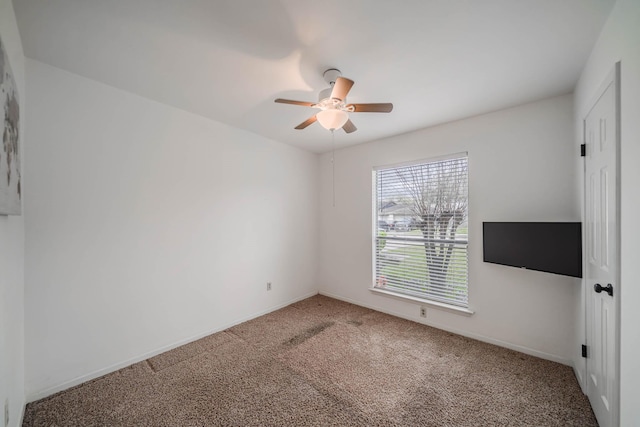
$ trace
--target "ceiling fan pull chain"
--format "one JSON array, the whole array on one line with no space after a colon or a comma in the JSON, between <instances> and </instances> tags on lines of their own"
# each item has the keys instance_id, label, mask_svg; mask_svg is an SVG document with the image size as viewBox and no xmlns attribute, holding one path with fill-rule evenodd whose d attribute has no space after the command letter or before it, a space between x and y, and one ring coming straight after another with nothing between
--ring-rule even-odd
<instances>
[{"instance_id":1,"label":"ceiling fan pull chain","mask_svg":"<svg viewBox=\"0 0 640 427\"><path fill-rule=\"evenodd\" d=\"M334 208L335 206L335 156L334 158L335 150L335 140L334 129L331 129L332 141L332 152L331 156L332 170L332 202Z\"/></svg>"}]
</instances>

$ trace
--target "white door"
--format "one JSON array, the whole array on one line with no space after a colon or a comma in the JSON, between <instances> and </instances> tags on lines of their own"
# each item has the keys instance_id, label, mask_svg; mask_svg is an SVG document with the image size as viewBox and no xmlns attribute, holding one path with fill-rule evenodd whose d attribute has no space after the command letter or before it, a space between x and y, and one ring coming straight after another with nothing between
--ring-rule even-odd
<instances>
[{"instance_id":1,"label":"white door","mask_svg":"<svg viewBox=\"0 0 640 427\"><path fill-rule=\"evenodd\" d=\"M619 109L619 62L602 87L584 123L586 150L585 178L586 236L586 285L587 393L600 427L617 427L619 390L618 357L619 344L618 333L619 327L618 314L620 289L619 284L619 183L618 173L619 143Z\"/></svg>"}]
</instances>

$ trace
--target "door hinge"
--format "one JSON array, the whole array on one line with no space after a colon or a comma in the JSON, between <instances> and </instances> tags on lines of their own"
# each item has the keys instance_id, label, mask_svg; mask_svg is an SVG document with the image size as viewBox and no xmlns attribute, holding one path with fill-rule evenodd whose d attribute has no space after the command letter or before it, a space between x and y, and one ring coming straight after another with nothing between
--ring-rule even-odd
<instances>
[{"instance_id":1,"label":"door hinge","mask_svg":"<svg viewBox=\"0 0 640 427\"><path fill-rule=\"evenodd\" d=\"M580 149L580 153L581 157L585 157L586 155L586 144L581 144Z\"/></svg>"},{"instance_id":2,"label":"door hinge","mask_svg":"<svg viewBox=\"0 0 640 427\"><path fill-rule=\"evenodd\" d=\"M587 358L587 347L586 345L582 345L581 348L581 354L583 358Z\"/></svg>"}]
</instances>

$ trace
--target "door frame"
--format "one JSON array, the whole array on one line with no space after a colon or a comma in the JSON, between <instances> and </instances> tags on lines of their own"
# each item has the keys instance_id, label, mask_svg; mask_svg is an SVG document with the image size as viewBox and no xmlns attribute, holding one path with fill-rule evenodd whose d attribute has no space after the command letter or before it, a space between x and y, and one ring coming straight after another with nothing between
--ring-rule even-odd
<instances>
[{"instance_id":1,"label":"door frame","mask_svg":"<svg viewBox=\"0 0 640 427\"><path fill-rule=\"evenodd\" d=\"M618 425L620 416L620 307L621 283L620 279L621 231L621 187L621 175L620 171L621 161L621 109L621 62L617 61L589 102L589 107L582 115L582 143L586 145L587 139L586 130L586 118L610 84L614 85L615 100L616 152L616 194L616 243L615 247L616 257L616 265L614 303L616 308L615 317L615 366L613 394L615 398L612 407L613 425ZM587 205L587 183L586 166L587 158L585 155L583 163L583 243L583 261L582 301L584 320L583 340L587 347L587 354L582 372L582 388L585 395L589 394L590 383L588 379L589 371L589 357L590 349L589 334L587 329L588 305L589 293L593 292L592 285L588 281L587 266L586 223ZM586 151L590 148L586 146Z\"/></svg>"}]
</instances>

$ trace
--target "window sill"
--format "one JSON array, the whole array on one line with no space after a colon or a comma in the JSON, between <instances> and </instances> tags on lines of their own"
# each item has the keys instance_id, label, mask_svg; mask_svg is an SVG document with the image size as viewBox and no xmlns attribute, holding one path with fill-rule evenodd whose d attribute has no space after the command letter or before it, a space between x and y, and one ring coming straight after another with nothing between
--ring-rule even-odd
<instances>
[{"instance_id":1,"label":"window sill","mask_svg":"<svg viewBox=\"0 0 640 427\"><path fill-rule=\"evenodd\" d=\"M368 289L372 292L398 299L417 303L451 312L457 314L468 316L474 315L474 311L461 307L420 298L397 293L392 291L372 287Z\"/></svg>"}]
</instances>

